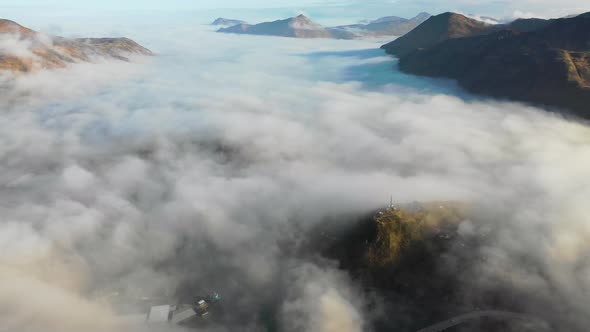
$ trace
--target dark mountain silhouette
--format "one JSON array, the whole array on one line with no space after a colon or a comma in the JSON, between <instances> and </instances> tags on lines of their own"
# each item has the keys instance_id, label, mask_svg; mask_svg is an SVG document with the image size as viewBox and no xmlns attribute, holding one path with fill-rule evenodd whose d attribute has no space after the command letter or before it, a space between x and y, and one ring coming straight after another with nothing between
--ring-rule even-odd
<instances>
[{"instance_id":1,"label":"dark mountain silhouette","mask_svg":"<svg viewBox=\"0 0 590 332\"><path fill-rule=\"evenodd\" d=\"M584 14L576 17L551 20L518 20L509 25L489 26L475 23L456 14L443 14L443 16L432 18L406 36L382 47L389 53L400 57L400 69L405 72L420 75L456 79L461 86L472 92L490 96L556 107L570 111L581 117L590 118L590 43L590 14Z\"/></svg>"},{"instance_id":2,"label":"dark mountain silhouette","mask_svg":"<svg viewBox=\"0 0 590 332\"><path fill-rule=\"evenodd\" d=\"M462 15L453 13L446 13L431 17L422 24L405 35L388 44L382 46L388 53L400 56L405 55L419 49L428 48L448 39L460 38L465 37L488 33L496 27L474 19L468 18Z\"/></svg>"},{"instance_id":3,"label":"dark mountain silhouette","mask_svg":"<svg viewBox=\"0 0 590 332\"><path fill-rule=\"evenodd\" d=\"M533 18L528 19L518 19L505 26L505 28L523 32L528 32L538 30L546 27L554 21L552 20L541 19Z\"/></svg>"},{"instance_id":4,"label":"dark mountain silhouette","mask_svg":"<svg viewBox=\"0 0 590 332\"><path fill-rule=\"evenodd\" d=\"M412 52L419 49L426 49L446 40L460 38L471 37L479 35L483 35L507 29L523 32L529 32L545 28L556 20L539 19L535 18L527 19L519 19L507 24L490 24L455 13L447 12L430 18L410 33L391 42L381 47L391 54L401 56Z\"/></svg>"}]
</instances>

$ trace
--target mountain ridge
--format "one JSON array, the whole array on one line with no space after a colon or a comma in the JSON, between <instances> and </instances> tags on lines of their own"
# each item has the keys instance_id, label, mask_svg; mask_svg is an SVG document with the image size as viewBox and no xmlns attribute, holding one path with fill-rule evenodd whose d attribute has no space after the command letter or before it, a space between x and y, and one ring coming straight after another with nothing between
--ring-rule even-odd
<instances>
[{"instance_id":1,"label":"mountain ridge","mask_svg":"<svg viewBox=\"0 0 590 332\"><path fill-rule=\"evenodd\" d=\"M232 26L241 24L245 24L248 22L241 20L235 19L231 19L220 17L219 17L211 23L211 25L222 26Z\"/></svg>"},{"instance_id":2,"label":"mountain ridge","mask_svg":"<svg viewBox=\"0 0 590 332\"><path fill-rule=\"evenodd\" d=\"M367 24L346 25L334 27L336 29L347 30L358 34L359 38L366 37L393 36L403 36L417 27L431 17L430 13L422 12L412 18L408 19L395 16L383 17L370 22Z\"/></svg>"},{"instance_id":3,"label":"mountain ridge","mask_svg":"<svg viewBox=\"0 0 590 332\"><path fill-rule=\"evenodd\" d=\"M300 38L323 38L346 39L354 39L354 35L343 31L338 31L330 28L326 28L314 22L303 14L299 16L251 25L252 24L241 24L227 28L222 28L217 31L225 33L248 34L285 37Z\"/></svg>"},{"instance_id":4,"label":"mountain ridge","mask_svg":"<svg viewBox=\"0 0 590 332\"><path fill-rule=\"evenodd\" d=\"M455 79L465 90L484 95L546 106L570 113L590 120L590 47L590 12L575 17L549 20L536 20L516 21L511 24L473 31L467 30L453 37L441 26L435 36L447 35L437 41L431 36L422 40L409 40L421 36L415 33L411 33L402 38L407 40L397 40L383 46L387 53L400 57L399 69L407 73L425 76ZM428 21L414 31L423 31L434 27Z\"/></svg>"},{"instance_id":5,"label":"mountain ridge","mask_svg":"<svg viewBox=\"0 0 590 332\"><path fill-rule=\"evenodd\" d=\"M431 16L430 14L423 12L410 19L393 16L379 18L366 24L362 24L344 25L332 27L324 27L303 15L295 17L256 24L241 23L225 28L220 28L217 32L228 33L260 35L289 37L296 38L321 38L344 39L358 39L368 37L391 36L402 35L407 33L418 26Z\"/></svg>"},{"instance_id":6,"label":"mountain ridge","mask_svg":"<svg viewBox=\"0 0 590 332\"><path fill-rule=\"evenodd\" d=\"M62 68L72 63L90 62L97 57L103 57L127 61L130 54L147 55L152 55L152 52L130 39L126 38L84 38L72 39L61 37L44 35L10 20L0 18L0 35L21 45L18 51L14 49L14 44L9 48L0 48L0 70L4 70L16 72L29 72L41 69L51 69Z\"/></svg>"},{"instance_id":7,"label":"mountain ridge","mask_svg":"<svg viewBox=\"0 0 590 332\"><path fill-rule=\"evenodd\" d=\"M427 48L445 40L483 34L490 32L495 26L473 19L469 18L463 15L450 12L447 12L436 16L432 16L416 28L405 35L381 47L391 54L401 56L406 55L418 49Z\"/></svg>"}]
</instances>

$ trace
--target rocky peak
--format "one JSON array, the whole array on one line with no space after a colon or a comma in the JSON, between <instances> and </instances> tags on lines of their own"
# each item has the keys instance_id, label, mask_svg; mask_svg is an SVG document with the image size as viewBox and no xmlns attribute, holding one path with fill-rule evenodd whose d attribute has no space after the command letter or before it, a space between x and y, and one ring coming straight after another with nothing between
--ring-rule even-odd
<instances>
[{"instance_id":1,"label":"rocky peak","mask_svg":"<svg viewBox=\"0 0 590 332\"><path fill-rule=\"evenodd\" d=\"M289 24L292 28L296 29L307 30L313 30L322 29L321 25L318 24L314 22L306 16L302 14L301 14L296 17L289 19Z\"/></svg>"}]
</instances>

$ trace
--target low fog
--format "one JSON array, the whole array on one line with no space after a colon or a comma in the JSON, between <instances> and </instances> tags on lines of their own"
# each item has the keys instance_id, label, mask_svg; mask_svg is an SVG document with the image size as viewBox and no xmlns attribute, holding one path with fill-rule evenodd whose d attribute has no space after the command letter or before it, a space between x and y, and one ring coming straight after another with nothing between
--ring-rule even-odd
<instances>
[{"instance_id":1,"label":"low fog","mask_svg":"<svg viewBox=\"0 0 590 332\"><path fill-rule=\"evenodd\" d=\"M307 233L328 218L346 223L387 204L391 194L396 202L462 200L481 206L480 220L470 220L470 228L489 234L488 244L476 254L482 258L468 271L456 271L482 287L505 284L528 301L529 310L571 331L590 324L590 232L587 207L590 194L590 127L580 121L519 104L480 99L464 94L450 82L411 77L395 71L395 61L377 50L380 41L307 40L215 34L209 27L186 23L135 30L118 22L118 31L158 53L154 58L136 58L130 63L106 61L25 75L1 76L0 159L0 331L125 331L146 329L125 320L107 300L114 292L125 298L174 297L182 285L198 294L217 290L232 311L222 323L207 325L203 331L261 331L265 315L271 315L279 331L370 332L363 292L335 263L312 254L297 254ZM99 24L92 34L109 34L111 29ZM0 49L11 43L2 39Z\"/></svg>"}]
</instances>

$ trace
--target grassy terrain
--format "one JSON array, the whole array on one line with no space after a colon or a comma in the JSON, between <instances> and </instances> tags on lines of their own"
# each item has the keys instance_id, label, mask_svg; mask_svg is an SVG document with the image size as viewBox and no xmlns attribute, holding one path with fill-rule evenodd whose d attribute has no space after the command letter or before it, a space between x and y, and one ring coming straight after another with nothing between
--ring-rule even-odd
<instances>
[{"instance_id":1,"label":"grassy terrain","mask_svg":"<svg viewBox=\"0 0 590 332\"><path fill-rule=\"evenodd\" d=\"M375 241L368 246L366 257L368 265L372 267L384 267L397 262L401 256L404 250L438 236L444 238L452 236L452 230L456 229L457 225L464 220L468 208L466 204L455 202L434 202L421 204L410 209L398 208L384 210L377 213L374 218L377 228L377 236Z\"/></svg>"}]
</instances>

